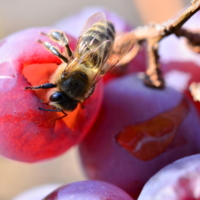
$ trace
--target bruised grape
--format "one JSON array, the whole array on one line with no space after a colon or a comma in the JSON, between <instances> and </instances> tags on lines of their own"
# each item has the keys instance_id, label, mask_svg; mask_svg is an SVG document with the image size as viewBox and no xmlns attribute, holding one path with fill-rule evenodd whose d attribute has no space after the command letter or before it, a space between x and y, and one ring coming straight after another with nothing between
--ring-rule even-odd
<instances>
[{"instance_id":1,"label":"bruised grape","mask_svg":"<svg viewBox=\"0 0 200 200\"><path fill-rule=\"evenodd\" d=\"M91 179L97 179L109 182L122 188L136 199L145 183L156 172L166 165L176 160L185 156L194 154L199 152L200 146L200 135L197 133L200 127L200 123L198 115L194 107L189 100L182 94L168 87L162 90L149 88L143 84L142 80L135 76L129 75L109 82L105 87L104 98L100 113L94 126L90 132L81 143L79 148L82 164L87 177Z\"/></svg>"}]
</instances>

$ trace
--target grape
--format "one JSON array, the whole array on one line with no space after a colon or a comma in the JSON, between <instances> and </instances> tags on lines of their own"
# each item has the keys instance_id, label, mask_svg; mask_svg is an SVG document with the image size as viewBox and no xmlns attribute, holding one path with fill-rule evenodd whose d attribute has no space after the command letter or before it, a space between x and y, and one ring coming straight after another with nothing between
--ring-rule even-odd
<instances>
[{"instance_id":1,"label":"grape","mask_svg":"<svg viewBox=\"0 0 200 200\"><path fill-rule=\"evenodd\" d=\"M82 164L87 177L91 179L97 179L109 182L122 188L136 199L143 186L150 177L163 167L172 162L185 156L194 154L199 152L200 146L200 137L198 133L200 126L200 122L198 114L190 100L180 93L171 88L167 87L162 90L150 88L144 85L142 81L137 76L129 75L109 82L105 87L104 98L100 113L94 126L90 132L80 144L79 149Z\"/></svg>"},{"instance_id":2,"label":"grape","mask_svg":"<svg viewBox=\"0 0 200 200\"><path fill-rule=\"evenodd\" d=\"M88 180L86 181L81 181L72 183L59 188L44 198L43 200L66 200L70 199L79 200L133 200L130 196L121 189L116 186L113 185L105 182L100 181L96 181Z\"/></svg>"},{"instance_id":3,"label":"grape","mask_svg":"<svg viewBox=\"0 0 200 200\"><path fill-rule=\"evenodd\" d=\"M198 153L197 155L189 156L181 159L172 163L172 164L168 165L155 174L145 185L138 199L139 200L150 200L154 199L159 200L200 200L200 156Z\"/></svg>"},{"instance_id":4,"label":"grape","mask_svg":"<svg viewBox=\"0 0 200 200\"><path fill-rule=\"evenodd\" d=\"M34 162L48 159L59 155L67 150L72 146L78 143L87 133L97 117L101 103L102 95L102 86L101 82L98 83L92 96L84 103L85 109L80 106L61 121L56 119L64 115L58 115L54 112L41 111L37 107L46 108L45 104L41 102L41 99L45 101L47 90L41 90L36 91L28 90L24 90L25 87L32 85L39 85L48 82L50 76L61 62L58 58L44 48L37 40L39 39L43 41L47 40L46 36L41 36L40 32L48 32L50 28L33 28L24 30L7 37L1 42L0 55L0 75L0 92L1 96L0 101L0 155L16 160L26 162ZM68 36L72 50L75 45L75 40L70 36Z\"/></svg>"}]
</instances>

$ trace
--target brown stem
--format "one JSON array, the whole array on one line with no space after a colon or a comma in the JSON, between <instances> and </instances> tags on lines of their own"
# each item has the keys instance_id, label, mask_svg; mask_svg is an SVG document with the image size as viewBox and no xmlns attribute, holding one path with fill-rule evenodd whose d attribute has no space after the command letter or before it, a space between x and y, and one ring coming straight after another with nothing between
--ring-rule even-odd
<instances>
[{"instance_id":1,"label":"brown stem","mask_svg":"<svg viewBox=\"0 0 200 200\"><path fill-rule=\"evenodd\" d=\"M178 30L180 31L176 31L176 36L179 37L184 37L187 41L187 43L190 49L195 52L198 53L200 53L200 34L199 30L195 31L191 31L186 29L181 28L181 29Z\"/></svg>"},{"instance_id":2,"label":"brown stem","mask_svg":"<svg viewBox=\"0 0 200 200\"><path fill-rule=\"evenodd\" d=\"M158 43L151 44L151 40L150 42L149 40L147 48L148 56L148 66L149 66L146 71L146 75L144 79L145 84L151 87L159 88L163 88L164 86L164 82L163 78L161 74L160 67L158 60L159 60L158 49L159 46Z\"/></svg>"},{"instance_id":3,"label":"brown stem","mask_svg":"<svg viewBox=\"0 0 200 200\"><path fill-rule=\"evenodd\" d=\"M198 11L200 10L200 2L199 0L196 0L191 2L193 4L178 18L176 19L178 20L174 20L176 21L172 24L173 25L169 27L169 29L173 29L173 28L177 29L181 28L184 23L192 16Z\"/></svg>"},{"instance_id":4,"label":"brown stem","mask_svg":"<svg viewBox=\"0 0 200 200\"><path fill-rule=\"evenodd\" d=\"M146 72L145 83L149 86L159 88L163 88L164 86L164 80L163 80L161 72L159 63L158 46L159 41L164 38L172 34L178 35L183 24L200 9L200 0L197 0L193 1L191 6L176 19L172 21L170 21L160 24L152 24L145 26L136 28L136 29L132 31L135 36L135 39L137 43L141 43L145 41L147 42L148 50L147 48L148 54L148 64Z\"/></svg>"},{"instance_id":5,"label":"brown stem","mask_svg":"<svg viewBox=\"0 0 200 200\"><path fill-rule=\"evenodd\" d=\"M193 83L195 82L191 83L191 84L189 88L189 89L194 100L195 101L200 101L200 83Z\"/></svg>"}]
</instances>

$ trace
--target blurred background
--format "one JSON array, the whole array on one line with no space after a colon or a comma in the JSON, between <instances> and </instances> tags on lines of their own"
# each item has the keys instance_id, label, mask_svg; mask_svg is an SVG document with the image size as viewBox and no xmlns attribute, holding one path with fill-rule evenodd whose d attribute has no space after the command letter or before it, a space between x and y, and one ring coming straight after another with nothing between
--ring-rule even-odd
<instances>
[{"instance_id":1,"label":"blurred background","mask_svg":"<svg viewBox=\"0 0 200 200\"><path fill-rule=\"evenodd\" d=\"M103 0L82 0L78 1L60 0L57 1L51 0L46 1L32 0L27 1L23 0L0 0L0 38L4 37L16 31L30 27L37 26L49 26L53 24L57 21L65 17L75 13L79 11L83 8L89 6L103 6L115 12L121 16L133 25L137 25L145 23L152 21L161 22L168 19L169 16L173 16L181 7L186 5L190 3L190 0L161 0L163 1L155 0L117 0L113 1Z\"/></svg>"},{"instance_id":2,"label":"blurred background","mask_svg":"<svg viewBox=\"0 0 200 200\"><path fill-rule=\"evenodd\" d=\"M25 28L39 26L50 26L63 18L64 18L78 12L82 9L88 6L103 6L115 12L131 24L134 25L141 25L150 22L162 22L172 17L184 7L190 3L190 0L142 0L115 0L111 1L105 0L82 0L78 1L60 0L50 0L46 1L32 0L27 1L25 0L0 0L0 39L10 34ZM17 162L0 157L0 200L9 200L19 193L31 187L48 183L67 183L85 179L78 160L77 152L77 148L75 147L63 155L53 160L42 163L34 164L29 164Z\"/></svg>"}]
</instances>

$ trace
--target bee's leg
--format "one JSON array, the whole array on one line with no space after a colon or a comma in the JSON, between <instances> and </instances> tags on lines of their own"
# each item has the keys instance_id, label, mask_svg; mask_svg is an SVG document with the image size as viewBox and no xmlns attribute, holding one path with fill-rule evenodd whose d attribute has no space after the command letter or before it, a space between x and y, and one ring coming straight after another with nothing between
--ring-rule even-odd
<instances>
[{"instance_id":1,"label":"bee's leg","mask_svg":"<svg viewBox=\"0 0 200 200\"><path fill-rule=\"evenodd\" d=\"M53 30L51 31L47 34L42 32L41 34L46 36L53 41L58 43L60 46L65 47L65 50L69 58L73 58L73 56L71 48L70 48L68 39L63 31L57 30Z\"/></svg>"},{"instance_id":2,"label":"bee's leg","mask_svg":"<svg viewBox=\"0 0 200 200\"><path fill-rule=\"evenodd\" d=\"M47 89L54 88L57 86L55 84L49 83L45 83L47 84L43 84L38 86L29 87L25 87L25 89L33 89L31 90L38 89Z\"/></svg>"},{"instance_id":3,"label":"bee's leg","mask_svg":"<svg viewBox=\"0 0 200 200\"><path fill-rule=\"evenodd\" d=\"M67 116L67 112L66 114L63 110L57 109L47 109L38 107L39 110L47 111L54 112L62 112L64 115L61 117L60 117L56 119L61 119Z\"/></svg>"},{"instance_id":4,"label":"bee's leg","mask_svg":"<svg viewBox=\"0 0 200 200\"><path fill-rule=\"evenodd\" d=\"M87 98L89 98L93 93L95 89L95 85L91 87L89 93L89 94Z\"/></svg>"},{"instance_id":5,"label":"bee's leg","mask_svg":"<svg viewBox=\"0 0 200 200\"><path fill-rule=\"evenodd\" d=\"M79 102L82 109L85 109L85 106L80 102Z\"/></svg>"},{"instance_id":6,"label":"bee's leg","mask_svg":"<svg viewBox=\"0 0 200 200\"><path fill-rule=\"evenodd\" d=\"M59 52L59 50L48 42L43 42L40 40L37 41L44 45L45 48L58 57L64 62L67 63L69 62L69 60Z\"/></svg>"},{"instance_id":7,"label":"bee's leg","mask_svg":"<svg viewBox=\"0 0 200 200\"><path fill-rule=\"evenodd\" d=\"M57 112L61 112L61 110L57 109L58 110L54 109L47 109L38 107L39 110L48 111Z\"/></svg>"},{"instance_id":8,"label":"bee's leg","mask_svg":"<svg viewBox=\"0 0 200 200\"><path fill-rule=\"evenodd\" d=\"M61 119L67 116L67 113L66 113L62 110L59 111L62 112L64 115L61 117L60 117L56 119Z\"/></svg>"}]
</instances>

